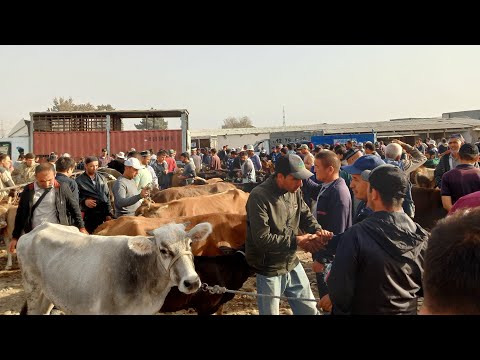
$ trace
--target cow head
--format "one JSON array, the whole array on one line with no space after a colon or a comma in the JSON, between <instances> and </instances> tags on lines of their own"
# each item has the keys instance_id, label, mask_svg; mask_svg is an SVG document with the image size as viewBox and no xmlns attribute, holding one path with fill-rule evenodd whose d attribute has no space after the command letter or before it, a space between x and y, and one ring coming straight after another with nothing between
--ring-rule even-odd
<instances>
[{"instance_id":1,"label":"cow head","mask_svg":"<svg viewBox=\"0 0 480 360\"><path fill-rule=\"evenodd\" d=\"M155 236L150 241L146 238L136 237L130 239L128 245L131 250L140 255L147 254L156 253L159 270L167 273L173 286L178 286L179 290L187 294L197 291L201 284L200 279L194 268L193 259L193 255L191 251L191 245L193 241L199 241L203 240L212 232L212 228L211 224L206 222L198 224L186 233L184 224L167 224L151 231L147 231L147 234Z\"/></svg>"}]
</instances>

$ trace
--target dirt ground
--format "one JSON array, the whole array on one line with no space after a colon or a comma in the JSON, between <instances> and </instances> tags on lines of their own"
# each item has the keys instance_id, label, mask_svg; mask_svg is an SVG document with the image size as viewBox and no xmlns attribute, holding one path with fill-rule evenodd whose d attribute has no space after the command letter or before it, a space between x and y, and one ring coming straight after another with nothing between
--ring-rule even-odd
<instances>
[{"instance_id":1,"label":"dirt ground","mask_svg":"<svg viewBox=\"0 0 480 360\"><path fill-rule=\"evenodd\" d=\"M0 246L0 315L18 315L24 302L24 294L20 271L17 267L10 271L4 271L7 259L5 246L2 242ZM256 297L236 294L234 299L224 305L223 315L258 315L258 311L256 303ZM309 278L314 295L318 298L318 292L315 278L315 274L312 270L312 259L310 254L299 250L298 255L304 267ZM239 290L247 292L256 292L255 278L251 277L244 284L244 286ZM288 315L292 315L288 302L282 300L280 304L280 314ZM195 310L189 310L168 314L191 315L196 314Z\"/></svg>"}]
</instances>

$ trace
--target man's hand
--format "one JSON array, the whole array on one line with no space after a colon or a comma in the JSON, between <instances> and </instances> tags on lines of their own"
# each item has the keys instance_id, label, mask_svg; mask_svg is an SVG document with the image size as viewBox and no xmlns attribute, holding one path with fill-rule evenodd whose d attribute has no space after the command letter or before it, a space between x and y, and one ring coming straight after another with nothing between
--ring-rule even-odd
<instances>
[{"instance_id":1,"label":"man's hand","mask_svg":"<svg viewBox=\"0 0 480 360\"><path fill-rule=\"evenodd\" d=\"M316 273L323 273L325 269L325 265L315 260L313 263L312 268L312 270Z\"/></svg>"},{"instance_id":2,"label":"man's hand","mask_svg":"<svg viewBox=\"0 0 480 360\"><path fill-rule=\"evenodd\" d=\"M320 300L318 305L323 311L327 312L331 312L332 308L332 303L328 294L326 295L324 295Z\"/></svg>"},{"instance_id":3,"label":"man's hand","mask_svg":"<svg viewBox=\"0 0 480 360\"><path fill-rule=\"evenodd\" d=\"M327 245L328 241L330 241L334 235L333 232L323 229L316 231L316 235L318 239L318 240L323 246Z\"/></svg>"},{"instance_id":4,"label":"man's hand","mask_svg":"<svg viewBox=\"0 0 480 360\"><path fill-rule=\"evenodd\" d=\"M17 239L12 238L10 242L9 248L8 251L13 254L17 253L16 252Z\"/></svg>"},{"instance_id":5,"label":"man's hand","mask_svg":"<svg viewBox=\"0 0 480 360\"><path fill-rule=\"evenodd\" d=\"M147 188L143 188L140 192L141 198L147 198L145 197L149 196L149 194L150 190Z\"/></svg>"},{"instance_id":6,"label":"man's hand","mask_svg":"<svg viewBox=\"0 0 480 360\"><path fill-rule=\"evenodd\" d=\"M81 233L89 235L88 230L87 232L86 228L80 228L79 230Z\"/></svg>"},{"instance_id":7,"label":"man's hand","mask_svg":"<svg viewBox=\"0 0 480 360\"><path fill-rule=\"evenodd\" d=\"M297 241L297 245L305 251L313 253L320 250L320 249L324 248L324 246L318 239L317 235L315 234L303 234L305 235L300 235L296 236Z\"/></svg>"},{"instance_id":8,"label":"man's hand","mask_svg":"<svg viewBox=\"0 0 480 360\"><path fill-rule=\"evenodd\" d=\"M105 221L109 221L113 219L112 218L111 216L106 216L105 219Z\"/></svg>"},{"instance_id":9,"label":"man's hand","mask_svg":"<svg viewBox=\"0 0 480 360\"><path fill-rule=\"evenodd\" d=\"M95 208L97 204L96 205L96 200L94 199L86 199L85 201L85 205L89 208Z\"/></svg>"}]
</instances>

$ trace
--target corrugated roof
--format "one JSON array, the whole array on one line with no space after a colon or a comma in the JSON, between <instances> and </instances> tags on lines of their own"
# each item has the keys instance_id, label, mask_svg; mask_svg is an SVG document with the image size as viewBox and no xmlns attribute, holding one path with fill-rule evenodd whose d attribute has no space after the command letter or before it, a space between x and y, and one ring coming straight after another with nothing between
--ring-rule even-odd
<instances>
[{"instance_id":1,"label":"corrugated roof","mask_svg":"<svg viewBox=\"0 0 480 360\"><path fill-rule=\"evenodd\" d=\"M7 137L12 137L25 135L28 136L28 129L25 134L25 132L27 124L31 121L27 120L22 119L15 124L8 134ZM19 132L21 132L20 134L16 134Z\"/></svg>"},{"instance_id":2,"label":"corrugated roof","mask_svg":"<svg viewBox=\"0 0 480 360\"><path fill-rule=\"evenodd\" d=\"M57 116L80 115L80 114L99 115L117 115L122 118L141 118L145 114L154 117L180 117L184 113L188 115L188 111L184 109L162 110L152 109L147 110L119 110L83 111L57 111L35 112L31 112L29 116L49 116L47 115Z\"/></svg>"},{"instance_id":3,"label":"corrugated roof","mask_svg":"<svg viewBox=\"0 0 480 360\"><path fill-rule=\"evenodd\" d=\"M328 123L306 125L279 127L238 128L234 129L191 129L191 137L228 135L232 134L258 134L282 132L305 131L319 132L323 130L325 135L329 134L350 133L365 133L374 131L378 133L405 133L441 130L451 131L457 129L468 129L480 127L480 120L468 118L445 118L437 117L435 118L420 118L394 119L389 121L357 123L327 124Z\"/></svg>"}]
</instances>

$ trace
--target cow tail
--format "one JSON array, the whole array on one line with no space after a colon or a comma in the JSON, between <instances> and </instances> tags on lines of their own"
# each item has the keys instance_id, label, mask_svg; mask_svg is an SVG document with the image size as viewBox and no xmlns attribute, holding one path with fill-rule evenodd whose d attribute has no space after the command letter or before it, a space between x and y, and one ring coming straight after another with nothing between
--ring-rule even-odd
<instances>
[{"instance_id":1,"label":"cow tail","mask_svg":"<svg viewBox=\"0 0 480 360\"><path fill-rule=\"evenodd\" d=\"M20 315L27 315L28 311L28 308L27 301L25 301L23 306L20 312Z\"/></svg>"}]
</instances>

